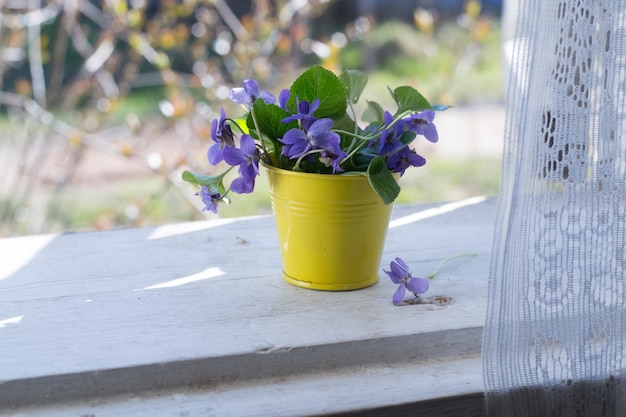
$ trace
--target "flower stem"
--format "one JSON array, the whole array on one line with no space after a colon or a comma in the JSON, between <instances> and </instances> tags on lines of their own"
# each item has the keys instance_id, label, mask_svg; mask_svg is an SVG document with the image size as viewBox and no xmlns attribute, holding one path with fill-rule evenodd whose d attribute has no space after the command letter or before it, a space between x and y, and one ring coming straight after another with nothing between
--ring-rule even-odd
<instances>
[{"instance_id":1,"label":"flower stem","mask_svg":"<svg viewBox=\"0 0 626 417\"><path fill-rule=\"evenodd\" d=\"M478 255L475 253L463 253L465 254L454 255L446 258L440 262L440 263L434 271L430 274L425 277L429 279L434 279L438 274L443 266L448 262L455 259L463 257L476 256Z\"/></svg>"},{"instance_id":2,"label":"flower stem","mask_svg":"<svg viewBox=\"0 0 626 417\"><path fill-rule=\"evenodd\" d=\"M355 120L357 120L357 116L356 111L352 102L352 100L348 100L348 103L352 114L352 118ZM354 134L357 134L358 130L358 124L356 123L354 123Z\"/></svg>"},{"instance_id":3,"label":"flower stem","mask_svg":"<svg viewBox=\"0 0 626 417\"><path fill-rule=\"evenodd\" d=\"M266 148L261 132L253 107L250 108L250 112L259 140L260 146L262 147L263 153L264 155L268 155L269 156L269 154ZM274 154L274 158L269 157L274 160L270 160L273 166L277 166L276 161L280 161L280 157L275 155ZM281 168L283 167L278 167Z\"/></svg>"},{"instance_id":4,"label":"flower stem","mask_svg":"<svg viewBox=\"0 0 626 417\"><path fill-rule=\"evenodd\" d=\"M359 135L355 133L339 129L332 129L332 131L337 133L339 134L343 134L359 139L363 141L369 141L375 138L381 134L370 136L365 136Z\"/></svg>"},{"instance_id":5,"label":"flower stem","mask_svg":"<svg viewBox=\"0 0 626 417\"><path fill-rule=\"evenodd\" d=\"M387 125L381 125L367 136L363 136L356 133L352 133L344 130L337 129L333 129L334 132L352 137L353 141L347 149L346 148L347 157L343 159L340 165L345 161L349 160L353 155L365 146L368 142L381 136L384 130L392 127L399 122L407 115L414 112L410 110L405 110L403 113L397 114L391 122Z\"/></svg>"},{"instance_id":6,"label":"flower stem","mask_svg":"<svg viewBox=\"0 0 626 417\"><path fill-rule=\"evenodd\" d=\"M365 141L361 141L360 140L354 148L355 149L350 150L346 157L339 163L340 165L344 162L350 160L354 154L355 154L361 149L365 146L366 142Z\"/></svg>"},{"instance_id":7,"label":"flower stem","mask_svg":"<svg viewBox=\"0 0 626 417\"><path fill-rule=\"evenodd\" d=\"M298 158L293 168L293 171L301 171L300 167L300 163L301 163L304 157L317 153L321 153L323 151L320 149L313 149L311 150L310 150L305 153Z\"/></svg>"}]
</instances>

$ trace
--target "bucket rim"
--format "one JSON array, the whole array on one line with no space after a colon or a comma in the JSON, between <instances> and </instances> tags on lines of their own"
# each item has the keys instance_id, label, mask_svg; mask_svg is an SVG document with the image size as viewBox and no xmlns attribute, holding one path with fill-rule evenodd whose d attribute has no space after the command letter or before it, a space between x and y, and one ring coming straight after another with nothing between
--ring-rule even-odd
<instances>
[{"instance_id":1,"label":"bucket rim","mask_svg":"<svg viewBox=\"0 0 626 417\"><path fill-rule=\"evenodd\" d=\"M300 177L305 177L313 179L329 179L341 181L342 180L367 179L367 172L353 171L330 174L314 173L295 171L289 170L269 165L262 161L260 164L265 170L281 175Z\"/></svg>"}]
</instances>

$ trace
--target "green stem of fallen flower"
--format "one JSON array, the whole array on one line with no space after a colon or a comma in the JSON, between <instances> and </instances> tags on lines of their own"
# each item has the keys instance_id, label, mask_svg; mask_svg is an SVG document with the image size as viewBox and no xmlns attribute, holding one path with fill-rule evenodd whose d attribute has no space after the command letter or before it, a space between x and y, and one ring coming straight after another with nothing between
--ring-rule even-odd
<instances>
[{"instance_id":1,"label":"green stem of fallen flower","mask_svg":"<svg viewBox=\"0 0 626 417\"><path fill-rule=\"evenodd\" d=\"M463 254L455 255L448 257L441 261L439 265L437 267L431 274L425 276L429 279L434 279L435 277L440 271L445 264L450 261L462 257L477 256L477 254L475 253L465 253Z\"/></svg>"}]
</instances>

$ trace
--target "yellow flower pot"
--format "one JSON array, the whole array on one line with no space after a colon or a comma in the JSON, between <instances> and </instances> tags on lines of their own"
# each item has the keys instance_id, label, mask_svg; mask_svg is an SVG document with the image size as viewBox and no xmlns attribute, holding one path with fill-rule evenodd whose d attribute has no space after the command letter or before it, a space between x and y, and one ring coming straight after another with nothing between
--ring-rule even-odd
<instances>
[{"instance_id":1,"label":"yellow flower pot","mask_svg":"<svg viewBox=\"0 0 626 417\"><path fill-rule=\"evenodd\" d=\"M360 289L374 284L379 280L378 272L392 208L392 204L385 205L369 184L367 177L356 174L328 175L296 172L265 166L268 179L283 263L283 278L291 284L310 289L334 291Z\"/></svg>"}]
</instances>

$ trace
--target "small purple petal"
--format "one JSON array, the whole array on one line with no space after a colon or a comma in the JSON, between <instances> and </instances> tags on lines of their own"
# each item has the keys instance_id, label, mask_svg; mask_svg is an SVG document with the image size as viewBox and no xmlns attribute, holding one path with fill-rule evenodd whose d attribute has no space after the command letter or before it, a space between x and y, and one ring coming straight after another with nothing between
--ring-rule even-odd
<instances>
[{"instance_id":1,"label":"small purple petal","mask_svg":"<svg viewBox=\"0 0 626 417\"><path fill-rule=\"evenodd\" d=\"M220 143L215 143L209 148L207 156L209 161L212 165L216 165L224 160L223 150Z\"/></svg>"},{"instance_id":2,"label":"small purple petal","mask_svg":"<svg viewBox=\"0 0 626 417\"><path fill-rule=\"evenodd\" d=\"M279 107L280 107L284 110L286 110L286 106L288 101L290 97L290 90L288 89L283 89L279 94L278 103L279 101Z\"/></svg>"},{"instance_id":3,"label":"small purple petal","mask_svg":"<svg viewBox=\"0 0 626 417\"><path fill-rule=\"evenodd\" d=\"M287 145L283 147L282 154L291 159L298 158L308 151L310 148L310 146L307 135L302 131L300 129L294 128L285 133L282 139L279 139L280 142Z\"/></svg>"},{"instance_id":4,"label":"small purple petal","mask_svg":"<svg viewBox=\"0 0 626 417\"><path fill-rule=\"evenodd\" d=\"M239 167L239 171L240 175L249 181L254 181L255 177L259 174L258 162L254 161L255 162L241 164Z\"/></svg>"},{"instance_id":5,"label":"small purple petal","mask_svg":"<svg viewBox=\"0 0 626 417\"><path fill-rule=\"evenodd\" d=\"M429 124L424 127L423 132L424 137L431 142L434 143L438 142L438 134L435 125L431 124Z\"/></svg>"},{"instance_id":6,"label":"small purple petal","mask_svg":"<svg viewBox=\"0 0 626 417\"><path fill-rule=\"evenodd\" d=\"M253 97L257 97L259 94L259 87L257 82L253 79L248 79L243 81L244 90L249 96Z\"/></svg>"},{"instance_id":7,"label":"small purple petal","mask_svg":"<svg viewBox=\"0 0 626 417\"><path fill-rule=\"evenodd\" d=\"M241 136L240 143L240 147L243 152L247 155L252 155L255 153L256 149L255 141L254 140L250 135L245 134Z\"/></svg>"},{"instance_id":8,"label":"small purple petal","mask_svg":"<svg viewBox=\"0 0 626 417\"><path fill-rule=\"evenodd\" d=\"M401 259L397 258L389 264L392 271L398 278L399 279L403 279L411 275L408 267L405 262Z\"/></svg>"},{"instance_id":9,"label":"small purple petal","mask_svg":"<svg viewBox=\"0 0 626 417\"><path fill-rule=\"evenodd\" d=\"M311 104L307 101L303 101L298 103L298 109L300 114L307 115L311 115L318 109L321 102L321 100L319 99L315 99Z\"/></svg>"},{"instance_id":10,"label":"small purple petal","mask_svg":"<svg viewBox=\"0 0 626 417\"><path fill-rule=\"evenodd\" d=\"M409 271L409 267L408 266L402 258L396 257L394 260L396 264L398 264L408 275Z\"/></svg>"},{"instance_id":11,"label":"small purple petal","mask_svg":"<svg viewBox=\"0 0 626 417\"><path fill-rule=\"evenodd\" d=\"M299 120L301 117L298 115L292 115L294 116L290 116L281 120L281 122L286 124L296 120Z\"/></svg>"},{"instance_id":12,"label":"small purple petal","mask_svg":"<svg viewBox=\"0 0 626 417\"><path fill-rule=\"evenodd\" d=\"M255 183L253 178L252 180L243 176L241 176L236 178L232 181L230 185L230 189L234 192L238 194L247 194L253 192Z\"/></svg>"},{"instance_id":13,"label":"small purple petal","mask_svg":"<svg viewBox=\"0 0 626 417\"><path fill-rule=\"evenodd\" d=\"M309 137L313 137L323 132L328 132L332 128L333 124L332 119L328 118L324 118L316 121L311 125L307 133Z\"/></svg>"},{"instance_id":14,"label":"small purple petal","mask_svg":"<svg viewBox=\"0 0 626 417\"><path fill-rule=\"evenodd\" d=\"M307 137L305 133L301 130L296 128L293 128L286 132L282 139L279 141L285 144L290 144L292 145L302 141L307 141Z\"/></svg>"},{"instance_id":15,"label":"small purple petal","mask_svg":"<svg viewBox=\"0 0 626 417\"><path fill-rule=\"evenodd\" d=\"M219 142L218 136L218 132L219 120L217 119L213 119L211 123L211 137L215 142Z\"/></svg>"},{"instance_id":16,"label":"small purple petal","mask_svg":"<svg viewBox=\"0 0 626 417\"><path fill-rule=\"evenodd\" d=\"M428 279L419 277L410 278L406 281L405 285L408 290L415 294L421 294L427 292L429 287L429 283Z\"/></svg>"},{"instance_id":17,"label":"small purple petal","mask_svg":"<svg viewBox=\"0 0 626 417\"><path fill-rule=\"evenodd\" d=\"M392 271L383 270L389 277L395 285L396 284L400 284L401 282L401 278L399 277Z\"/></svg>"},{"instance_id":18,"label":"small purple petal","mask_svg":"<svg viewBox=\"0 0 626 417\"><path fill-rule=\"evenodd\" d=\"M322 149L327 149L335 151L337 150L339 146L340 138L337 133L328 131L326 132L322 132L314 136L311 140L311 144L313 148Z\"/></svg>"},{"instance_id":19,"label":"small purple petal","mask_svg":"<svg viewBox=\"0 0 626 417\"><path fill-rule=\"evenodd\" d=\"M393 115L388 111L385 111L383 115L383 121L385 125L388 125L392 123L394 119Z\"/></svg>"},{"instance_id":20,"label":"small purple petal","mask_svg":"<svg viewBox=\"0 0 626 417\"><path fill-rule=\"evenodd\" d=\"M237 87L239 88L235 88L231 89L230 96L229 95L230 100L238 104L246 105L250 105L251 104L251 100L249 95L245 92L244 88Z\"/></svg>"},{"instance_id":21,"label":"small purple petal","mask_svg":"<svg viewBox=\"0 0 626 417\"><path fill-rule=\"evenodd\" d=\"M245 153L240 149L233 147L228 147L223 150L223 155L224 161L228 164L232 166L236 166L246 162L247 159Z\"/></svg>"},{"instance_id":22,"label":"small purple petal","mask_svg":"<svg viewBox=\"0 0 626 417\"><path fill-rule=\"evenodd\" d=\"M404 300L405 294L406 291L404 285L400 285L395 292L392 299L393 304L398 304Z\"/></svg>"},{"instance_id":23,"label":"small purple petal","mask_svg":"<svg viewBox=\"0 0 626 417\"><path fill-rule=\"evenodd\" d=\"M276 102L276 98L270 93L264 90L260 92L259 97L260 98L267 104L273 104Z\"/></svg>"}]
</instances>

